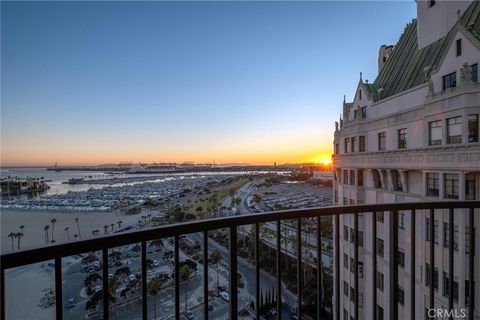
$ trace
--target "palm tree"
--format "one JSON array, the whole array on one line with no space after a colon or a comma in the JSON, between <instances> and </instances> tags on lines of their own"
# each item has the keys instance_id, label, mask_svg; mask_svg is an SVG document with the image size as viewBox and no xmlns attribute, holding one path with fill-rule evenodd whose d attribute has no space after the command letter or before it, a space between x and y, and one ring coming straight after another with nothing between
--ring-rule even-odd
<instances>
[{"instance_id":1,"label":"palm tree","mask_svg":"<svg viewBox=\"0 0 480 320\"><path fill-rule=\"evenodd\" d=\"M49 225L45 225L44 227L45 235L45 243L48 244L49 242L49 235L48 231L50 227Z\"/></svg>"},{"instance_id":2,"label":"palm tree","mask_svg":"<svg viewBox=\"0 0 480 320\"><path fill-rule=\"evenodd\" d=\"M69 229L68 225L67 227L64 228L66 229L64 229L67 234L68 241L70 241Z\"/></svg>"},{"instance_id":3,"label":"palm tree","mask_svg":"<svg viewBox=\"0 0 480 320\"><path fill-rule=\"evenodd\" d=\"M73 236L75 241L76 239L77 241L78 235L78 234L74 234Z\"/></svg>"},{"instance_id":4,"label":"palm tree","mask_svg":"<svg viewBox=\"0 0 480 320\"><path fill-rule=\"evenodd\" d=\"M213 250L209 257L209 260L212 265L216 266L216 273L217 291L217 296L219 293L219 263L221 262L222 258L222 257L219 251L215 249L216 250Z\"/></svg>"},{"instance_id":5,"label":"palm tree","mask_svg":"<svg viewBox=\"0 0 480 320\"><path fill-rule=\"evenodd\" d=\"M21 239L23 236L24 235L20 232L18 232L15 234L15 238L16 236L18 243L17 241L18 250L20 250L20 243Z\"/></svg>"},{"instance_id":6,"label":"palm tree","mask_svg":"<svg viewBox=\"0 0 480 320\"><path fill-rule=\"evenodd\" d=\"M185 264L180 268L179 273L180 282L186 282L190 277L192 271L188 265L186 264ZM187 291L185 287L185 311L188 310L187 299Z\"/></svg>"},{"instance_id":7,"label":"palm tree","mask_svg":"<svg viewBox=\"0 0 480 320\"><path fill-rule=\"evenodd\" d=\"M108 230L109 225L108 227L108 225L105 225L103 226L104 230L104 234L107 234Z\"/></svg>"},{"instance_id":8,"label":"palm tree","mask_svg":"<svg viewBox=\"0 0 480 320\"><path fill-rule=\"evenodd\" d=\"M12 232L7 236L11 238L12 244L11 242L12 252L14 249L14 241L15 233Z\"/></svg>"},{"instance_id":9,"label":"palm tree","mask_svg":"<svg viewBox=\"0 0 480 320\"><path fill-rule=\"evenodd\" d=\"M120 229L123 222L124 221L119 220L118 222L117 220L118 228Z\"/></svg>"},{"instance_id":10,"label":"palm tree","mask_svg":"<svg viewBox=\"0 0 480 320\"><path fill-rule=\"evenodd\" d=\"M54 217L50 222L52 223L52 238L51 242L53 243L55 242L54 237L54 226L57 221Z\"/></svg>"},{"instance_id":11,"label":"palm tree","mask_svg":"<svg viewBox=\"0 0 480 320\"><path fill-rule=\"evenodd\" d=\"M23 236L24 233L24 229L25 227L26 226L22 225L19 227Z\"/></svg>"},{"instance_id":12,"label":"palm tree","mask_svg":"<svg viewBox=\"0 0 480 320\"><path fill-rule=\"evenodd\" d=\"M116 302L116 291L120 284L120 280L119 280L118 276L114 275L108 279L108 292L109 300L114 303ZM115 306L113 306L115 311L115 320L117 317L117 311Z\"/></svg>"},{"instance_id":13,"label":"palm tree","mask_svg":"<svg viewBox=\"0 0 480 320\"><path fill-rule=\"evenodd\" d=\"M111 230L112 233L115 225L114 223L113 223L110 224Z\"/></svg>"},{"instance_id":14,"label":"palm tree","mask_svg":"<svg viewBox=\"0 0 480 320\"><path fill-rule=\"evenodd\" d=\"M154 319L157 319L156 306L156 297L161 290L166 280L162 280L159 276L152 278L149 284L148 285L147 290L150 295L153 296L153 305Z\"/></svg>"},{"instance_id":15,"label":"palm tree","mask_svg":"<svg viewBox=\"0 0 480 320\"><path fill-rule=\"evenodd\" d=\"M77 225L78 235L81 240L81 235L79 223L79 219L77 218L75 218L75 221Z\"/></svg>"}]
</instances>

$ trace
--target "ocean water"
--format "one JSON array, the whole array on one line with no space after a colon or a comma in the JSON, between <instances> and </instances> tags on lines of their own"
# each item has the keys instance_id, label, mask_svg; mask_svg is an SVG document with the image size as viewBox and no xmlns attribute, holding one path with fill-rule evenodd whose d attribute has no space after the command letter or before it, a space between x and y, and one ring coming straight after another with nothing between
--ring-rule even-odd
<instances>
[{"instance_id":1,"label":"ocean water","mask_svg":"<svg viewBox=\"0 0 480 320\"><path fill-rule=\"evenodd\" d=\"M66 193L69 191L84 191L93 188L102 188L104 185L76 184L78 185L62 184L72 178L87 178L90 176L94 179L106 178L112 176L103 172L97 171L63 171L57 172L53 171L49 171L45 168L0 168L0 177L4 178L9 176L22 178L31 177L43 177L51 188L44 194L49 195Z\"/></svg>"}]
</instances>

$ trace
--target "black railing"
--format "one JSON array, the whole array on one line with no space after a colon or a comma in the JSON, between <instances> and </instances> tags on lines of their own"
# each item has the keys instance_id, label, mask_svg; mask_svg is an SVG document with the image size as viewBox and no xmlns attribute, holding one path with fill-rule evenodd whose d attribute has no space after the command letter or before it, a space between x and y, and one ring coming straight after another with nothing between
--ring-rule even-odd
<instances>
[{"instance_id":1,"label":"black railing","mask_svg":"<svg viewBox=\"0 0 480 320\"><path fill-rule=\"evenodd\" d=\"M339 216L349 214L354 216L354 318L359 319L359 231L358 224L359 214L371 214L373 224L372 249L373 280L371 284L373 301L363 301L363 305L370 303L373 311L377 308L376 286L376 222L375 213L379 211L390 212L391 225L389 237L390 247L390 277L395 285L390 285L389 299L390 307L389 319L398 319L398 296L397 287L398 271L397 262L398 232L397 227L399 211L410 211L412 219L410 227L412 260L410 266L411 282L410 319L415 319L415 250L416 246L415 231L416 225L414 217L421 210L429 213L430 219L430 307L434 308L434 209L449 209L449 281L450 287L449 308L453 308L453 293L454 209L466 209L470 229L469 244L469 280L470 278L468 313L469 319L473 320L474 316L474 247L474 209L480 208L480 201L453 201L449 202L429 202L328 207L262 213L204 220L162 226L140 231L130 232L93 239L79 241L5 254L1 255L1 318L6 319L6 300L9 294L5 287L5 274L8 269L51 260L55 261L55 307L57 319L63 319L62 268L62 258L94 251L101 251L103 263L103 288L108 288L108 250L117 247L141 242L142 295L142 318L147 320L147 241L174 237L175 319L180 319L180 285L179 240L182 235L203 232L203 274L204 318L208 320L208 231L218 229L229 229L229 267L230 319L238 319L237 276L237 227L245 225L255 225L255 266L256 272L255 317L260 320L259 306L260 302L260 269L259 258L260 242L259 225L263 223L276 222L276 245L277 307L277 319L282 319L281 278L282 265L281 220L292 220L297 222L296 237L297 282L298 314L302 319L302 269L304 265L302 258L302 236L301 219L316 219L317 235L316 239L317 251L316 263L317 275L316 283L317 291L317 318L322 319L324 289L322 285L321 232L321 217L334 216L334 291L333 302L335 319L341 319L340 300L340 239ZM108 294L103 294L103 319L109 319L109 303Z\"/></svg>"}]
</instances>

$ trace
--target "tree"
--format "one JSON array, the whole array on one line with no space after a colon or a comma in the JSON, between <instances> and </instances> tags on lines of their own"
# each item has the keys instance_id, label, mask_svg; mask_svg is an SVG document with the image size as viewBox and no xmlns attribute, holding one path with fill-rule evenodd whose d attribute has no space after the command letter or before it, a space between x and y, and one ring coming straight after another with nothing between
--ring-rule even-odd
<instances>
[{"instance_id":1,"label":"tree","mask_svg":"<svg viewBox=\"0 0 480 320\"><path fill-rule=\"evenodd\" d=\"M51 242L53 243L55 242L54 237L54 226L57 221L54 217L50 222L52 223L52 238Z\"/></svg>"},{"instance_id":2,"label":"tree","mask_svg":"<svg viewBox=\"0 0 480 320\"><path fill-rule=\"evenodd\" d=\"M68 241L70 241L69 227L65 227L65 229L64 229L67 234Z\"/></svg>"},{"instance_id":3,"label":"tree","mask_svg":"<svg viewBox=\"0 0 480 320\"><path fill-rule=\"evenodd\" d=\"M113 302L114 304L116 301L116 291L118 288L120 284L120 280L115 274L108 279L108 295L109 301ZM113 306L115 311L115 320L117 317L117 311L115 306Z\"/></svg>"},{"instance_id":4,"label":"tree","mask_svg":"<svg viewBox=\"0 0 480 320\"><path fill-rule=\"evenodd\" d=\"M209 257L209 259L210 263L216 267L216 274L217 292L217 296L219 293L219 265L222 259L220 252L216 249L212 251Z\"/></svg>"},{"instance_id":5,"label":"tree","mask_svg":"<svg viewBox=\"0 0 480 320\"><path fill-rule=\"evenodd\" d=\"M20 232L18 232L15 234L15 238L16 236L18 243L17 241L18 250L20 250L20 243L21 239L23 236L24 235Z\"/></svg>"},{"instance_id":6,"label":"tree","mask_svg":"<svg viewBox=\"0 0 480 320\"><path fill-rule=\"evenodd\" d=\"M156 297L163 287L163 286L168 280L169 276L166 274L161 274L160 276L154 277L153 277L149 283L147 288L147 292L153 297L154 306L153 307L154 315L154 319L157 319L156 309Z\"/></svg>"},{"instance_id":7,"label":"tree","mask_svg":"<svg viewBox=\"0 0 480 320\"><path fill-rule=\"evenodd\" d=\"M21 225L19 228L22 234L23 237L25 225Z\"/></svg>"},{"instance_id":8,"label":"tree","mask_svg":"<svg viewBox=\"0 0 480 320\"><path fill-rule=\"evenodd\" d=\"M11 238L11 246L13 252L14 250L14 243L15 233L12 232L7 236Z\"/></svg>"},{"instance_id":9,"label":"tree","mask_svg":"<svg viewBox=\"0 0 480 320\"><path fill-rule=\"evenodd\" d=\"M107 234L108 230L109 225L108 227L108 225L105 225L103 226L104 230L104 234Z\"/></svg>"},{"instance_id":10,"label":"tree","mask_svg":"<svg viewBox=\"0 0 480 320\"><path fill-rule=\"evenodd\" d=\"M179 271L179 278L180 282L186 282L190 277L192 271L188 265L186 264L182 266ZM185 310L188 310L187 299L187 291L185 287Z\"/></svg>"},{"instance_id":11,"label":"tree","mask_svg":"<svg viewBox=\"0 0 480 320\"><path fill-rule=\"evenodd\" d=\"M49 235L48 231L50 227L49 225L45 225L44 227L45 237L45 243L48 244L49 242Z\"/></svg>"},{"instance_id":12,"label":"tree","mask_svg":"<svg viewBox=\"0 0 480 320\"><path fill-rule=\"evenodd\" d=\"M110 224L111 230L112 233L115 225L114 223L113 223Z\"/></svg>"},{"instance_id":13,"label":"tree","mask_svg":"<svg viewBox=\"0 0 480 320\"><path fill-rule=\"evenodd\" d=\"M74 234L73 236L75 241L76 239L77 241L78 235L78 234Z\"/></svg>"},{"instance_id":14,"label":"tree","mask_svg":"<svg viewBox=\"0 0 480 320\"><path fill-rule=\"evenodd\" d=\"M123 222L124 221L119 220L118 222L117 220L118 228L120 229Z\"/></svg>"},{"instance_id":15,"label":"tree","mask_svg":"<svg viewBox=\"0 0 480 320\"><path fill-rule=\"evenodd\" d=\"M75 218L75 220L77 227L78 232L78 236L81 240L81 235L79 223L79 219L77 218Z\"/></svg>"}]
</instances>

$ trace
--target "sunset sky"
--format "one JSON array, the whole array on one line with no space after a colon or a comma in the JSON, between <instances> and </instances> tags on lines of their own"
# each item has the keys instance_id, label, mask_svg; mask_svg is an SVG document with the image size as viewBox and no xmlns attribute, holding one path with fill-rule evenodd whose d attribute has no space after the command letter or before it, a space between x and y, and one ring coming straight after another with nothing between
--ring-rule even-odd
<instances>
[{"instance_id":1,"label":"sunset sky","mask_svg":"<svg viewBox=\"0 0 480 320\"><path fill-rule=\"evenodd\" d=\"M287 163L324 160L331 157L334 125L340 114L344 94L351 100L361 71L366 79L373 81L376 75L378 49L381 44L395 44L407 23L415 16L415 2L227 2L1 2L1 166L30 165L67 165L113 163L121 161L185 161L227 163Z\"/></svg>"}]
</instances>

